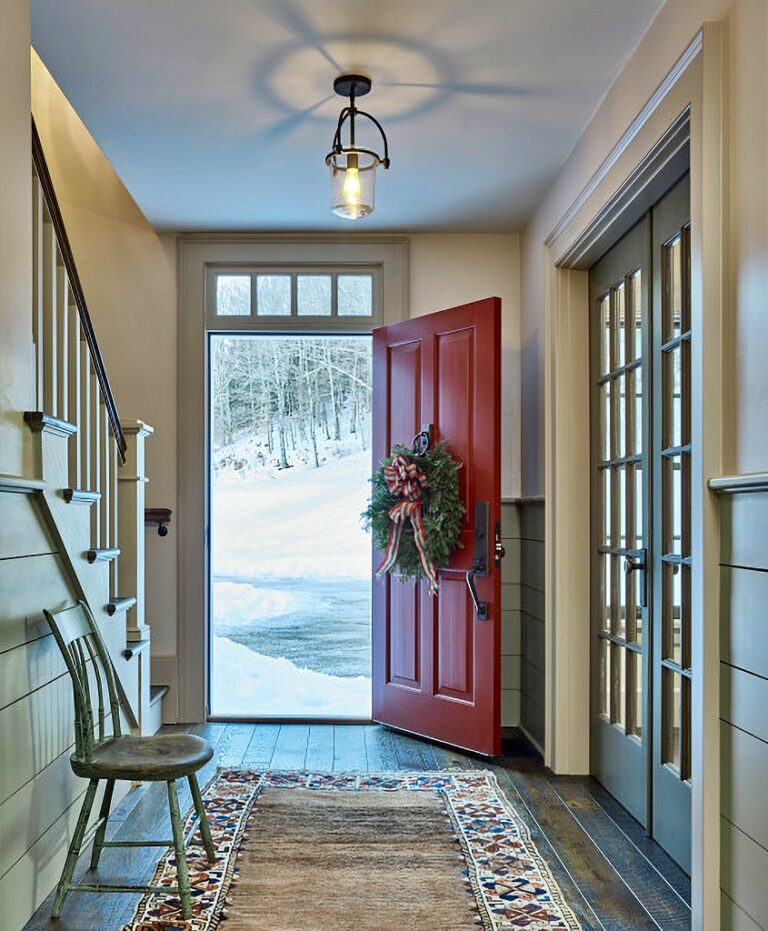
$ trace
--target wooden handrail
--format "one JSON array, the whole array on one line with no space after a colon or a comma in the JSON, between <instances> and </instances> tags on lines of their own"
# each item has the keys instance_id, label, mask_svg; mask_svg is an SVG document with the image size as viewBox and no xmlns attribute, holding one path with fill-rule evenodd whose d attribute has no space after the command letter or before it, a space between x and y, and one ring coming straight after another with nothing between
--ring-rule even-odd
<instances>
[{"instance_id":1,"label":"wooden handrail","mask_svg":"<svg viewBox=\"0 0 768 931\"><path fill-rule=\"evenodd\" d=\"M76 304L81 325L109 419L111 428L121 460L125 461L127 445L120 422L114 397L109 382L85 298L67 233L34 119L32 117L32 156L48 211L51 218L69 282L69 286Z\"/></svg>"}]
</instances>

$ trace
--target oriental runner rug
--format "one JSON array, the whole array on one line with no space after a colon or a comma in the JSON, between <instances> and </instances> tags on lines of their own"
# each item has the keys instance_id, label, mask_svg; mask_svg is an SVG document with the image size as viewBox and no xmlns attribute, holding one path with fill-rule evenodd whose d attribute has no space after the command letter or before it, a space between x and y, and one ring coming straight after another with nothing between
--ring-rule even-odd
<instances>
[{"instance_id":1,"label":"oriental runner rug","mask_svg":"<svg viewBox=\"0 0 768 931\"><path fill-rule=\"evenodd\" d=\"M226 770L218 772L203 795L218 855L216 864L208 865L199 847L189 847L188 856L194 910L192 919L184 922L176 896L145 895L125 931L213 931L224 918L225 931L463 931L475 929L577 930L581 927L521 820L489 771L402 772L371 774L323 774ZM174 854L167 850L160 859L152 884L173 886L176 881Z\"/></svg>"}]
</instances>

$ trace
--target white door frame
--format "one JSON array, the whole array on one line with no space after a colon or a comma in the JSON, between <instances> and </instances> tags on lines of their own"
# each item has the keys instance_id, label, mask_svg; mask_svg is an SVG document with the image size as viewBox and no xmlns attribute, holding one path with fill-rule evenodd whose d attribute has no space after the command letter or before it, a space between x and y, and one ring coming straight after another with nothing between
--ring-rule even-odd
<instances>
[{"instance_id":1,"label":"white door frame","mask_svg":"<svg viewBox=\"0 0 768 931\"><path fill-rule=\"evenodd\" d=\"M207 341L210 317L206 312L206 271L209 266L307 265L376 265L381 267L381 323L395 322L409 317L409 241L403 236L310 234L190 234L179 237L178 418L178 610L177 633L178 680L178 720L185 723L205 722L207 716L209 579L208 490L208 364ZM226 329L254 329L253 321L232 320Z\"/></svg>"},{"instance_id":2,"label":"white door frame","mask_svg":"<svg viewBox=\"0 0 768 931\"><path fill-rule=\"evenodd\" d=\"M692 604L696 623L692 632L692 656L695 672L692 685L692 927L699 929L719 929L720 900L719 617L719 514L716 500L707 489L707 479L721 474L723 381L722 334L726 202L723 175L724 140L722 34L720 23L706 24L545 241L545 323L546 669L546 763L559 773L589 773L590 661L590 499L589 384L588 267L662 195L685 167L690 167L691 213L691 293L693 326L692 463Z\"/></svg>"}]
</instances>

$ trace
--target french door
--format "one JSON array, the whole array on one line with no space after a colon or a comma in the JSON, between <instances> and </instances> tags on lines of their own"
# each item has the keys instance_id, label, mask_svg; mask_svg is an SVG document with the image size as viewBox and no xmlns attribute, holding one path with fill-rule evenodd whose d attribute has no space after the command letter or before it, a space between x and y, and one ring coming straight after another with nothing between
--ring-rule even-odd
<instances>
[{"instance_id":1,"label":"french door","mask_svg":"<svg viewBox=\"0 0 768 931\"><path fill-rule=\"evenodd\" d=\"M595 776L687 871L690 865L691 637L690 463L692 452L690 428L691 368L689 181L687 175L590 270L593 494L591 768Z\"/></svg>"},{"instance_id":2,"label":"french door","mask_svg":"<svg viewBox=\"0 0 768 931\"><path fill-rule=\"evenodd\" d=\"M426 428L433 442L444 441L452 455L461 461L460 491L465 510L460 547L438 574L438 594L430 596L426 583L401 582L389 575L373 583L373 719L386 724L487 755L500 753L500 638L501 634L500 459L500 299L491 298L373 330L373 446L375 463L388 454L395 442L410 446L415 436ZM374 565L381 561L381 554L374 552Z\"/></svg>"}]
</instances>

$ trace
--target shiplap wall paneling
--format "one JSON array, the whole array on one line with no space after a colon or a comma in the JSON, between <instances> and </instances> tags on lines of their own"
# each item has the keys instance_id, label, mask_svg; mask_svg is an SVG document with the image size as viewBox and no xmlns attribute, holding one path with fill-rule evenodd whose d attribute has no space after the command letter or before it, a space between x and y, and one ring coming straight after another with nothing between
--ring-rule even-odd
<instances>
[{"instance_id":1,"label":"shiplap wall paneling","mask_svg":"<svg viewBox=\"0 0 768 931\"><path fill-rule=\"evenodd\" d=\"M768 492L743 490L723 495L721 506L721 623L720 632L721 664L720 687L721 747L721 859L722 927L736 930L768 927L768 760L768 577Z\"/></svg>"},{"instance_id":2,"label":"shiplap wall paneling","mask_svg":"<svg viewBox=\"0 0 768 931\"><path fill-rule=\"evenodd\" d=\"M750 733L762 740L768 742L768 679L745 670L738 669L721 662L721 680L720 684L721 706L720 715L722 720Z\"/></svg>"},{"instance_id":3,"label":"shiplap wall paneling","mask_svg":"<svg viewBox=\"0 0 768 931\"><path fill-rule=\"evenodd\" d=\"M722 890L754 921L762 928L768 927L768 851L757 843L748 835L723 818L722 822L721 845L722 855L721 878Z\"/></svg>"},{"instance_id":4,"label":"shiplap wall paneling","mask_svg":"<svg viewBox=\"0 0 768 931\"><path fill-rule=\"evenodd\" d=\"M766 802L766 779L768 775L768 743L726 722L721 722L721 752L722 756L721 813L724 818L748 835L764 849L768 851L768 806Z\"/></svg>"},{"instance_id":5,"label":"shiplap wall paneling","mask_svg":"<svg viewBox=\"0 0 768 931\"><path fill-rule=\"evenodd\" d=\"M519 506L521 534L521 573L520 578L522 634L522 683L521 724L525 732L541 749L544 745L545 730L544 693L545 658L544 645L544 566L544 502L539 499L522 499Z\"/></svg>"},{"instance_id":6,"label":"shiplap wall paneling","mask_svg":"<svg viewBox=\"0 0 768 931\"><path fill-rule=\"evenodd\" d=\"M768 679L768 572L723 566L721 570L721 595L724 611L724 622L721 626L721 660L732 666L749 670Z\"/></svg>"},{"instance_id":7,"label":"shiplap wall paneling","mask_svg":"<svg viewBox=\"0 0 768 931\"><path fill-rule=\"evenodd\" d=\"M502 690L501 695L502 725L506 727L517 727L520 722L521 698L521 627L520 596L520 522L517 502L505 501L502 505L501 538L506 552L502 564L502 627L501 674Z\"/></svg>"},{"instance_id":8,"label":"shiplap wall paneling","mask_svg":"<svg viewBox=\"0 0 768 931\"><path fill-rule=\"evenodd\" d=\"M0 491L0 745L3 749L0 777L0 928L19 929L58 881L87 782L72 775L69 760L74 738L72 686L57 647L42 614L43 608L58 609L72 603L76 596L64 563L44 523L34 494ZM117 802L129 786L125 783L115 797Z\"/></svg>"}]
</instances>

